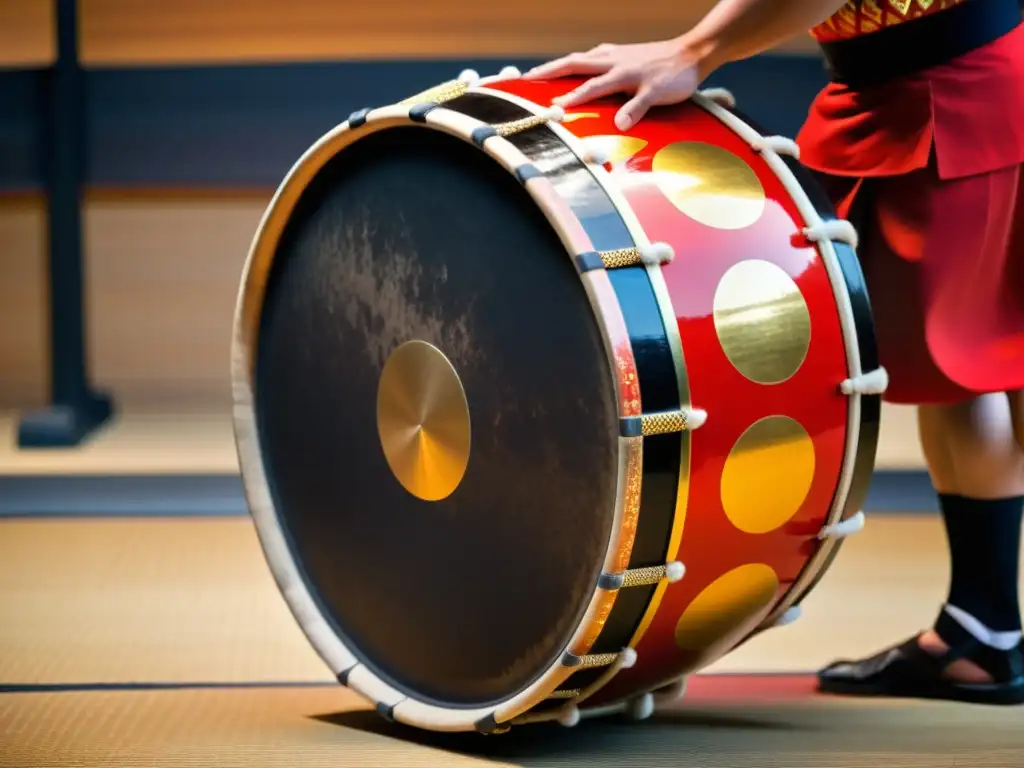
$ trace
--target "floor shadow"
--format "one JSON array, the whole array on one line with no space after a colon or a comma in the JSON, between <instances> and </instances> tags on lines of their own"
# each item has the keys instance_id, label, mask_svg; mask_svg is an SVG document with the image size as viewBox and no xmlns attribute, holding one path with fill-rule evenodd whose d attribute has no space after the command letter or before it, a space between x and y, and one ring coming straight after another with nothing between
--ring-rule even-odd
<instances>
[{"instance_id":1,"label":"floor shadow","mask_svg":"<svg viewBox=\"0 0 1024 768\"><path fill-rule=\"evenodd\" d=\"M485 736L474 733L439 733L424 731L384 720L373 710L361 710L311 716L317 721L472 757L530 764L537 760L554 760L571 754L577 761L627 750L642 764L646 756L667 753L675 742L683 747L698 733L716 732L718 739L738 738L756 732L798 732L806 729L799 724L742 713L701 710L672 711L658 714L646 721L637 723L614 717L583 722L575 728L568 729L556 724L538 724L514 729L505 735Z\"/></svg>"}]
</instances>

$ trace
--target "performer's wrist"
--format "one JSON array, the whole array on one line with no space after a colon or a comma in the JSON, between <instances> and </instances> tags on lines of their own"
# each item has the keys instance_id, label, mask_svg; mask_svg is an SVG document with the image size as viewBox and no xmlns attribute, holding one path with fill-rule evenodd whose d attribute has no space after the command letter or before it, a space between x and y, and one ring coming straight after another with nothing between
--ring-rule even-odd
<instances>
[{"instance_id":1,"label":"performer's wrist","mask_svg":"<svg viewBox=\"0 0 1024 768\"><path fill-rule=\"evenodd\" d=\"M722 65L728 61L728 57L719 39L694 35L692 31L677 38L676 37L677 55L681 62L696 68L700 81L704 80Z\"/></svg>"}]
</instances>

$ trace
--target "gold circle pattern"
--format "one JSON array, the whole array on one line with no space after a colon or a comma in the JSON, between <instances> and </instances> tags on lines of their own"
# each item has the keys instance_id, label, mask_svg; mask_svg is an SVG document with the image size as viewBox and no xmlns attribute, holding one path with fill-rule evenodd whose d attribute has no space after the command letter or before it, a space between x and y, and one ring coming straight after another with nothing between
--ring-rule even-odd
<instances>
[{"instance_id":1,"label":"gold circle pattern","mask_svg":"<svg viewBox=\"0 0 1024 768\"><path fill-rule=\"evenodd\" d=\"M780 266L764 260L750 259L734 264L721 278L713 298L713 319L720 345L731 363L743 376L759 384L778 384L788 379L798 371L806 358L811 340L811 320L809 308L797 284Z\"/></svg>"},{"instance_id":2,"label":"gold circle pattern","mask_svg":"<svg viewBox=\"0 0 1024 768\"><path fill-rule=\"evenodd\" d=\"M765 209L765 191L753 169L742 159L730 151L709 143L688 141L670 144L657 152L652 162L652 169L659 188L678 210L693 219L712 228L728 230L743 229L752 225L761 217Z\"/></svg>"},{"instance_id":3,"label":"gold circle pattern","mask_svg":"<svg viewBox=\"0 0 1024 768\"><path fill-rule=\"evenodd\" d=\"M718 646L734 644L773 602L779 587L779 579L771 567L757 562L740 566L722 575L698 594L688 606L676 624L675 637L677 647L686 652L700 652Z\"/></svg>"},{"instance_id":4,"label":"gold circle pattern","mask_svg":"<svg viewBox=\"0 0 1024 768\"><path fill-rule=\"evenodd\" d=\"M738 439L728 455L721 476L721 502L729 520L738 530L751 534L764 534L778 529L797 513L808 495L815 475L816 456L813 440L801 424L789 417L777 415L764 418L751 425Z\"/></svg>"},{"instance_id":5,"label":"gold circle pattern","mask_svg":"<svg viewBox=\"0 0 1024 768\"><path fill-rule=\"evenodd\" d=\"M427 342L414 340L397 347L386 361L379 380L376 411L378 432L384 455L395 477L408 492L424 501L439 501L451 495L461 482L468 466L471 434L469 406L463 387L455 368L441 351Z\"/></svg>"}]
</instances>

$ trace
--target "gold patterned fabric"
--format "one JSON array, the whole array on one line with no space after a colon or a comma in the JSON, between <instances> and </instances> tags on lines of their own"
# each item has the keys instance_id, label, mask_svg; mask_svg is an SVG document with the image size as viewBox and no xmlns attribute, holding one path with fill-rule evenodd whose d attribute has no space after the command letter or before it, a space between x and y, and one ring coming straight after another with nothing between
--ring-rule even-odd
<instances>
[{"instance_id":1,"label":"gold patterned fabric","mask_svg":"<svg viewBox=\"0 0 1024 768\"><path fill-rule=\"evenodd\" d=\"M819 43L831 42L860 36L946 10L966 0L848 0L844 6L825 22L811 30L811 34Z\"/></svg>"}]
</instances>

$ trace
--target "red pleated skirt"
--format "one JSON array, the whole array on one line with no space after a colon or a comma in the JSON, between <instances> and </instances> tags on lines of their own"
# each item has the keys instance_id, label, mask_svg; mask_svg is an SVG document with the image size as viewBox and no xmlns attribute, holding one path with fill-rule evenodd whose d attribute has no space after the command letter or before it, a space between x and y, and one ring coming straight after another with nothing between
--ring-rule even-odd
<instances>
[{"instance_id":1,"label":"red pleated skirt","mask_svg":"<svg viewBox=\"0 0 1024 768\"><path fill-rule=\"evenodd\" d=\"M903 403L954 403L988 392L1024 389L1024 24L1002 38L949 63L863 91L831 83L817 96L798 139L803 163L819 173L841 216L852 218L862 236L859 253L874 310L881 360L891 376L887 400Z\"/></svg>"}]
</instances>

